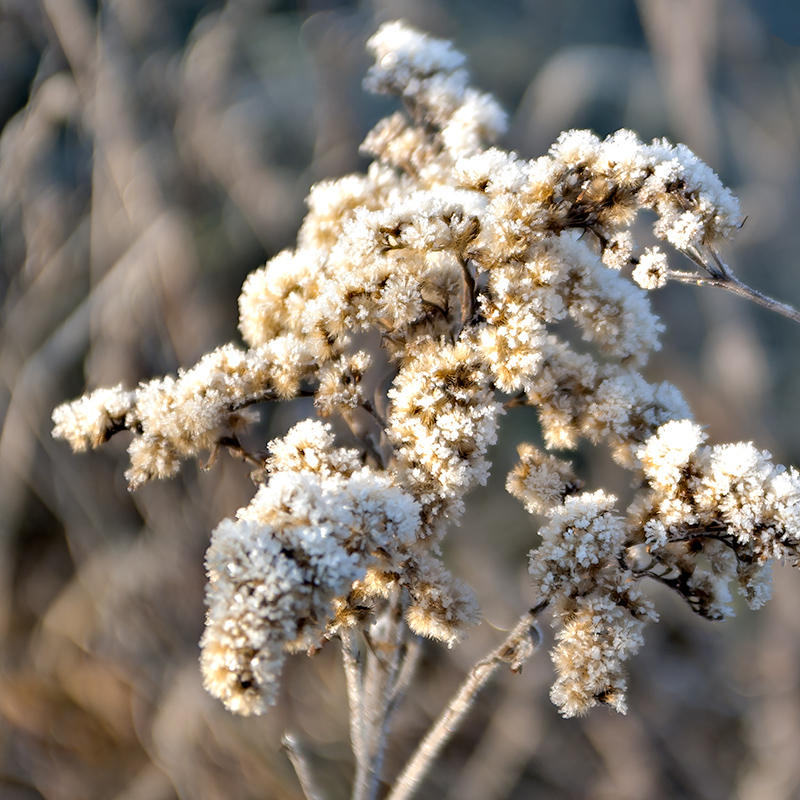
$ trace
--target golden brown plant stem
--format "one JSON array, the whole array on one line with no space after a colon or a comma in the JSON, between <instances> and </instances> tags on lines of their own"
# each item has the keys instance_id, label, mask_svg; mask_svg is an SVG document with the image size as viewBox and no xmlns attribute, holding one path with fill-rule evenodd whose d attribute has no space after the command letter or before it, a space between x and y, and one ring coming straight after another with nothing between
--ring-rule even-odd
<instances>
[{"instance_id":1,"label":"golden brown plant stem","mask_svg":"<svg viewBox=\"0 0 800 800\"><path fill-rule=\"evenodd\" d=\"M538 633L534 626L536 614L543 608L543 604L524 613L502 644L474 666L448 705L427 733L398 777L386 800L407 800L411 798L442 749L472 706L478 693L502 664L509 664L513 672L520 671L524 662L532 655L538 644Z\"/></svg>"},{"instance_id":2,"label":"golden brown plant stem","mask_svg":"<svg viewBox=\"0 0 800 800\"><path fill-rule=\"evenodd\" d=\"M219 448L225 447L232 456L237 457L259 469L264 469L265 463L265 458L248 451L240 442L237 436L232 435L220 437L206 464L204 466L205 469L210 468L216 460L217 455Z\"/></svg>"},{"instance_id":3,"label":"golden brown plant stem","mask_svg":"<svg viewBox=\"0 0 800 800\"><path fill-rule=\"evenodd\" d=\"M319 789L314 778L306 755L295 734L287 731L282 738L282 745L296 772L300 785L307 800L324 800L324 796Z\"/></svg>"}]
</instances>

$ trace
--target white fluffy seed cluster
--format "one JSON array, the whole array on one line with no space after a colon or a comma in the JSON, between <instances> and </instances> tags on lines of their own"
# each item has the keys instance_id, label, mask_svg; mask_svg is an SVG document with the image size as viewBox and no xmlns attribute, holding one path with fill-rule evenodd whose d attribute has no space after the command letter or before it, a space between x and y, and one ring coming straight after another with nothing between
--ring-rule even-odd
<instances>
[{"instance_id":1,"label":"white fluffy seed cluster","mask_svg":"<svg viewBox=\"0 0 800 800\"><path fill-rule=\"evenodd\" d=\"M456 345L425 343L400 371L388 396L391 401L389 429L395 447L398 471L403 481L421 501L429 536L443 519L452 519L462 511L464 494L475 485L485 483L489 473L487 450L496 440L497 417L501 409L493 396L488 376L477 355L467 342L461 342Z\"/></svg>"},{"instance_id":2,"label":"white fluffy seed cluster","mask_svg":"<svg viewBox=\"0 0 800 800\"><path fill-rule=\"evenodd\" d=\"M59 406L53 413L53 435L67 440L77 452L98 446L119 430L127 429L134 434L129 448L130 466L125 475L132 490L151 479L170 477L177 473L181 460L214 450L219 443L233 437L253 421L252 404L294 392L302 374L308 372L313 362L311 353L300 340L289 343L286 337L281 337L260 347L245 351L232 345L223 346L206 355L193 367L178 374L141 383L137 389L128 392L120 386L110 389L99 389L75 401ZM288 387L286 383L287 364L293 374Z\"/></svg>"},{"instance_id":3,"label":"white fluffy seed cluster","mask_svg":"<svg viewBox=\"0 0 800 800\"><path fill-rule=\"evenodd\" d=\"M773 464L770 453L745 442L711 446L704 444L706 438L700 427L686 419L663 424L638 451L650 491L639 496L629 510L630 539L645 542L650 560L646 571L669 576L678 568L681 580L691 587L686 597L695 610L711 619L729 615L730 585L735 582L751 608L760 608L769 598L770 561L797 561L800 530L800 475L796 469ZM707 558L707 567L696 557L702 552Z\"/></svg>"},{"instance_id":4,"label":"white fluffy seed cluster","mask_svg":"<svg viewBox=\"0 0 800 800\"><path fill-rule=\"evenodd\" d=\"M206 688L231 710L243 714L261 713L274 701L286 653L318 647L337 622L334 600L347 595L356 581L363 581L369 568L390 560L393 553L414 543L419 522L419 505L385 474L361 465L357 452L334 448L330 428L308 420L294 427L284 439L273 443L269 482L260 488L249 505L237 511L237 520L224 520L214 532L206 560L209 579L207 594L207 625L202 641L201 663Z\"/></svg>"},{"instance_id":5,"label":"white fluffy seed cluster","mask_svg":"<svg viewBox=\"0 0 800 800\"><path fill-rule=\"evenodd\" d=\"M573 493L572 485L562 478L557 487L546 481L540 470L528 470L532 463L537 466L547 462L531 451L523 450L521 465L510 480L512 491L533 511L546 514L546 523L540 528L541 544L530 553L530 572L539 591L538 601L552 606L557 643L551 655L558 677L551 691L551 698L565 717L581 714L602 702L621 712L626 711L624 662L643 645L642 631L646 623L657 618L651 604L643 595L630 569L619 560L626 543L625 521L615 510L616 498L601 491L590 493ZM565 476L566 468L557 463L555 473Z\"/></svg>"},{"instance_id":6,"label":"white fluffy seed cluster","mask_svg":"<svg viewBox=\"0 0 800 800\"><path fill-rule=\"evenodd\" d=\"M686 147L661 140L646 143L626 129L601 139L588 131L567 131L543 157L528 160L492 145L505 128L505 116L493 98L470 87L464 56L447 43L392 21L367 42L376 60L365 81L368 89L401 97L406 109L378 122L361 147L373 160L366 172L313 186L295 249L281 252L246 278L239 299L239 326L246 348L223 346L176 376L95 392L56 409L54 434L82 451L125 429L131 432L129 485L175 474L181 460L237 443L256 403L312 394L318 415L339 418L349 425L358 447L344 451L320 422L302 422L261 456L263 484L250 505L215 530L209 554L208 626L203 639L203 668L208 688L236 712L261 712L274 698L286 652L315 647L341 625L356 625L390 596L399 601L411 630L452 644L479 615L471 592L447 571L438 554L441 537L462 512L465 492L486 480L503 405L526 405L537 412L546 449L573 450L581 439L607 444L615 461L634 472L643 488L625 513L603 492L583 492L569 462L526 444L506 486L532 513L545 518L529 563L540 601L551 607L556 628L554 702L569 716L603 703L625 709L624 661L641 646L643 624L655 616L639 588L646 577L673 587L696 612L715 618L728 613L728 585L735 580L754 607L765 600L768 561L797 555L800 508L797 472L778 467L750 444L707 446L680 392L668 383L652 384L640 374L663 331L646 294L671 278L666 253L658 246L640 251L630 231L640 209L654 213L654 236L698 262L706 264L715 244L742 223L737 200Z\"/></svg>"}]
</instances>

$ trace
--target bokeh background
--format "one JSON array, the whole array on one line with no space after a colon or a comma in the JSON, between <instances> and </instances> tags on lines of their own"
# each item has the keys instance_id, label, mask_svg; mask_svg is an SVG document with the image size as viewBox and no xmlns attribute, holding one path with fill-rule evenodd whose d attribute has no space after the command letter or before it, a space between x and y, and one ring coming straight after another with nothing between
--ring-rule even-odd
<instances>
[{"instance_id":1,"label":"bokeh background","mask_svg":"<svg viewBox=\"0 0 800 800\"><path fill-rule=\"evenodd\" d=\"M127 493L123 477L126 442L114 440L101 451L77 457L49 437L51 409L87 388L138 380L186 366L219 343L236 339L236 298L244 275L294 240L308 188L315 180L365 168L356 147L367 130L392 104L363 94L364 41L382 20L399 17L451 39L468 55L476 84L497 94L512 116L506 144L528 157L540 155L565 127L590 127L603 135L622 126L688 143L741 197L748 221L724 254L745 282L798 306L800 298L800 7L788 0L575 0L292 2L257 0L0 0L0 797L10 800L226 800L299 798L299 787L278 743L287 726L303 737L331 800L347 797L351 770L343 679L334 646L290 662L280 704L263 719L236 719L202 691L197 659L203 620L203 555L211 528L250 498L247 467L225 456L207 473L188 463L178 479ZM503 675L486 690L419 797L467 800L550 798L731 798L773 800L800 796L800 576L787 567L776 570L774 600L763 611L720 624L697 619L667 592L652 589L663 618L631 666L630 714L622 718L602 708L583 720L562 721L546 698L553 672L544 648L519 676ZM800 326L712 289L674 285L653 296L669 330L647 376L677 382L715 441L754 439L783 462L800 463ZM505 420L492 484L474 495L465 526L448 539L448 560L478 592L486 618L468 641L451 651L429 645L416 686L397 718L386 771L393 774L463 674L531 602L524 555L535 542L535 525L501 489L518 441L537 433L529 411L516 408ZM627 478L588 449L580 455L589 484L628 493ZM263 437L275 436L312 409L301 401L264 411Z\"/></svg>"}]
</instances>

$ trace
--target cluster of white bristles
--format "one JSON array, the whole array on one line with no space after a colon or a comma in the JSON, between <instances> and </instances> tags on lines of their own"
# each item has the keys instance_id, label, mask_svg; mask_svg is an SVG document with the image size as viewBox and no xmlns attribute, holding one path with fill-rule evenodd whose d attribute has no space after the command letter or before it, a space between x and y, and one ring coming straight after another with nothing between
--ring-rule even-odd
<instances>
[{"instance_id":1,"label":"cluster of white bristles","mask_svg":"<svg viewBox=\"0 0 800 800\"><path fill-rule=\"evenodd\" d=\"M313 186L295 250L281 253L247 277L238 302L244 347L223 346L177 376L92 393L54 411L55 433L81 451L126 428L132 433L130 485L175 474L181 460L234 444L258 403L313 394L319 416L344 419L358 447L343 450L322 421L303 421L260 456L259 488L252 503L215 529L208 555L208 614L202 661L207 688L235 712L258 713L274 700L286 652L313 649L393 596L413 632L453 643L479 615L470 591L446 571L437 547L447 527L458 521L468 489L486 480L503 404L527 405L539 416L545 449L571 450L581 438L608 443L614 459L638 475L642 488L626 511L605 491L583 492L568 460L525 444L507 487L541 523L529 564L539 602L550 606L556 628L554 701L566 716L581 713L600 701L625 709L624 661L642 644L642 627L656 616L641 587L648 576L672 587L699 613L715 619L729 612L729 586L736 582L753 607L763 602L769 560L795 555L800 522L800 478L748 444L708 446L677 388L649 383L640 373L662 330L644 291L664 285L671 272L660 247L638 250L630 231L639 210L655 212L654 236L700 263L742 222L736 199L687 148L662 141L643 143L629 130L600 139L588 131L568 131L540 158L530 161L490 145L504 130L505 116L494 99L470 87L463 57L449 45L395 22L383 25L368 43L376 61L367 78L368 89L401 96L406 110L378 123L362 147L374 160L367 172ZM563 334L569 320L585 342L579 350Z\"/></svg>"}]
</instances>

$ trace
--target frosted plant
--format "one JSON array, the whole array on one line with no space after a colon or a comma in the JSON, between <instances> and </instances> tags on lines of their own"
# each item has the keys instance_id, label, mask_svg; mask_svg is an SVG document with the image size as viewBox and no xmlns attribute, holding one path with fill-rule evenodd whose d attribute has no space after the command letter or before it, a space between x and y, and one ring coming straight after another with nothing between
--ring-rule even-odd
<instances>
[{"instance_id":1,"label":"frosted plant","mask_svg":"<svg viewBox=\"0 0 800 800\"><path fill-rule=\"evenodd\" d=\"M646 144L625 129L602 140L587 130L562 133L547 155L529 161L491 145L504 130L505 116L493 98L470 87L463 56L447 44L392 21L367 42L376 60L366 79L367 89L402 97L405 109L378 123L362 146L373 159L368 171L313 186L295 250L282 252L247 277L238 302L243 347L224 345L187 370L131 388L100 389L54 410L54 435L83 451L126 429L131 434L129 487L176 474L182 461L226 448L253 463L257 490L251 503L215 528L208 552L207 626L200 647L205 687L235 713L263 713L275 700L288 653L313 652L334 636L341 640L351 707L351 737L357 764L354 798L376 798L391 714L409 681L422 635L453 645L480 618L476 599L441 560L440 542L462 517L466 492L488 479L490 449L506 407L524 405L537 413L545 449L524 443L506 486L532 515L530 565L533 606L497 650L476 665L394 784L392 800L409 797L478 691L502 662L518 670L538 643L533 620L547 608L555 628L553 701L566 717L584 713L600 702L625 711L625 663L642 645L644 628L658 617L645 591L647 578L669 586L697 613L715 620L729 615L733 586L757 609L768 597L770 562L799 557L800 477L748 443L709 445L677 388L648 382L641 372L664 330L646 295L671 280L724 287L797 320L797 312L748 288L734 277L715 248L743 222L738 202L713 172L685 147L658 140ZM351 428L357 447L342 448L328 423L305 419L261 453L247 453L238 436L254 418L256 404L312 395L319 418L339 417ZM627 509L603 489L586 490L568 458L582 438L605 446L641 487ZM631 226L642 209L654 212L654 237L695 262L696 272L675 270L662 247L637 248ZM317 795L293 740L286 739L309 797ZM583 344L564 334L566 322L578 329Z\"/></svg>"}]
</instances>

